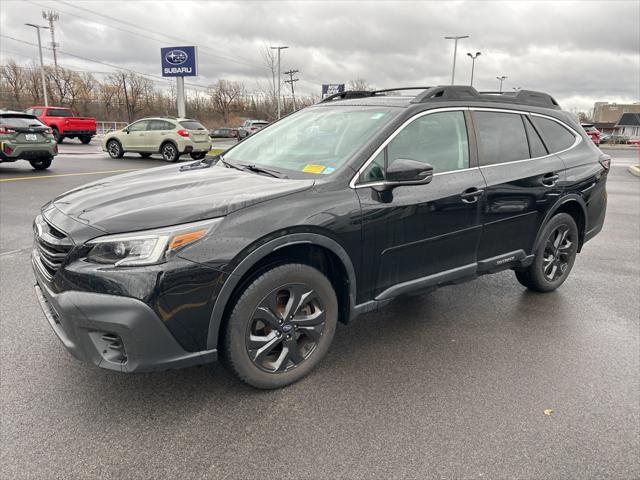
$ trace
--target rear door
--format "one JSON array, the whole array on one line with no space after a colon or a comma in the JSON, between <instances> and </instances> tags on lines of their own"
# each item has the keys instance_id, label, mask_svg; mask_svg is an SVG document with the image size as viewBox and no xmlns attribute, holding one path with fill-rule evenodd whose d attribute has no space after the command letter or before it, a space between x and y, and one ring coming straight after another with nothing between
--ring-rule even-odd
<instances>
[{"instance_id":1,"label":"rear door","mask_svg":"<svg viewBox=\"0 0 640 480\"><path fill-rule=\"evenodd\" d=\"M539 227L547 211L555 203L562 192L561 188L564 165L560 158L548 152L539 135L531 123L528 114L515 111L477 108L472 111L477 140L480 169L487 183L486 192L483 201L482 215L483 231L478 251L479 271L488 271L513 264L530 254Z\"/></svg>"}]
</instances>

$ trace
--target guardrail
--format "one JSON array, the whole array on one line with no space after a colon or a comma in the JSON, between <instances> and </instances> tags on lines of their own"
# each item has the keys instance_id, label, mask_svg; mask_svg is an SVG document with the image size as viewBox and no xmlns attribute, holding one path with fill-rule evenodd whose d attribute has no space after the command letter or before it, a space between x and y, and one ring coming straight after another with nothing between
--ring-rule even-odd
<instances>
[{"instance_id":1,"label":"guardrail","mask_svg":"<svg viewBox=\"0 0 640 480\"><path fill-rule=\"evenodd\" d=\"M117 130L123 128L128 124L127 122L107 121L96 121L97 131L95 132L99 135L103 135L108 132L113 130Z\"/></svg>"}]
</instances>

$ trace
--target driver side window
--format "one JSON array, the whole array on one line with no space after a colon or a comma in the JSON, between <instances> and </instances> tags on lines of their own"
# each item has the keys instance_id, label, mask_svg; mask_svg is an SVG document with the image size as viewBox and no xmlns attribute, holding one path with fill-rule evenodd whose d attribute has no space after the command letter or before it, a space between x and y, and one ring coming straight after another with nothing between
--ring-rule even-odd
<instances>
[{"instance_id":1,"label":"driver side window","mask_svg":"<svg viewBox=\"0 0 640 480\"><path fill-rule=\"evenodd\" d=\"M150 122L142 120L144 121L135 122L129 126L129 131L132 132L138 132L147 130L147 126Z\"/></svg>"},{"instance_id":2,"label":"driver side window","mask_svg":"<svg viewBox=\"0 0 640 480\"><path fill-rule=\"evenodd\" d=\"M469 168L469 150L466 125L463 111L454 111L452 112L443 112L425 115L416 119L399 132L387 146L369 165L360 177L360 183L364 183L384 180L386 167L398 159L407 159L429 164L433 167L435 173L442 173ZM385 153L388 161L385 167Z\"/></svg>"}]
</instances>

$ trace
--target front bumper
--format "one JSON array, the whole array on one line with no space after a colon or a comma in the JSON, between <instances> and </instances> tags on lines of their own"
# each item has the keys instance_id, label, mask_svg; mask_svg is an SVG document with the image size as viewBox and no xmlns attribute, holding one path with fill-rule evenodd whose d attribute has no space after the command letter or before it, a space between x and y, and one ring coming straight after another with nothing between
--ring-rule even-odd
<instances>
[{"instance_id":1,"label":"front bumper","mask_svg":"<svg viewBox=\"0 0 640 480\"><path fill-rule=\"evenodd\" d=\"M32 256L33 269L37 280L35 289L41 308L54 331L67 349L77 358L83 361L90 362L102 368L124 372L145 372L187 367L211 362L217 360L217 350L211 350L196 352L187 352L178 343L155 313L143 302L134 298L78 291L68 291L56 294L48 288L36 264L37 260Z\"/></svg>"}]
</instances>

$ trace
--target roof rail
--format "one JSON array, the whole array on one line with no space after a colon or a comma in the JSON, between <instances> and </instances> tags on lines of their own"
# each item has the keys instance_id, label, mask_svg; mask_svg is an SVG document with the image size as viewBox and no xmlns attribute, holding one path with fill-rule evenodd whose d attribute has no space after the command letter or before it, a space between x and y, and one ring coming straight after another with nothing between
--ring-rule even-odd
<instances>
[{"instance_id":1,"label":"roof rail","mask_svg":"<svg viewBox=\"0 0 640 480\"><path fill-rule=\"evenodd\" d=\"M536 106L555 109L560 109L558 102L549 94L542 92L527 90L522 90L505 92L487 91L478 92L474 87L463 85L447 85L449 86L426 87L406 87L394 88L372 91L347 91L335 94L323 99L320 103L346 99L372 97L384 93L403 90L423 90L410 102L414 104L441 101L467 101L501 103L510 103L523 105Z\"/></svg>"}]
</instances>

